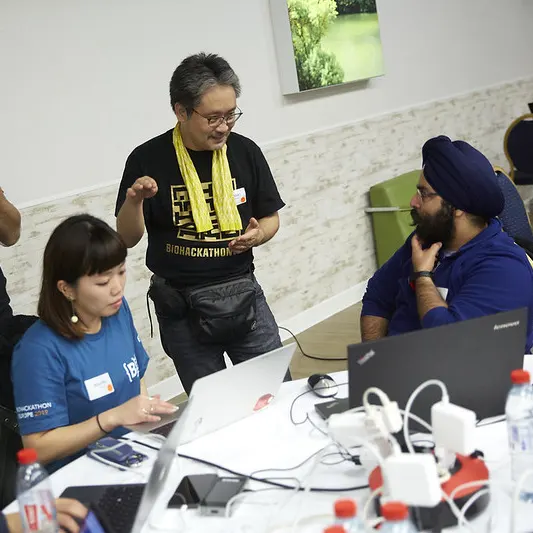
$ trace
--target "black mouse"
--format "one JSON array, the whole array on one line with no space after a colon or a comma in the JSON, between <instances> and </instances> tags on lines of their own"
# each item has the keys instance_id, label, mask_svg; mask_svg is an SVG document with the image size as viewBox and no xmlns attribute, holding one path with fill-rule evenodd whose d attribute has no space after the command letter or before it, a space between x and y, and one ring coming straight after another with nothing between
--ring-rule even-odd
<instances>
[{"instance_id":1,"label":"black mouse","mask_svg":"<svg viewBox=\"0 0 533 533\"><path fill-rule=\"evenodd\" d=\"M311 390L318 396L323 398L336 396L338 392L338 387L334 379L330 376L326 374L312 374L308 379L308 385Z\"/></svg>"}]
</instances>

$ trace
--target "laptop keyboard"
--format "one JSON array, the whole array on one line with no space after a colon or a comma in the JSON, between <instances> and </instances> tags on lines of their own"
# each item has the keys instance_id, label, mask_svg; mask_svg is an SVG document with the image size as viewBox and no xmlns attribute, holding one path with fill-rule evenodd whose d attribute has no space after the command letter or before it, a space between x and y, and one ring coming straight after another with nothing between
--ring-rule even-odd
<instances>
[{"instance_id":1,"label":"laptop keyboard","mask_svg":"<svg viewBox=\"0 0 533 533\"><path fill-rule=\"evenodd\" d=\"M97 507L100 513L105 519L112 533L127 533L131 531L142 496L145 486L144 484L132 484L128 485L119 485L106 488L102 495L97 502Z\"/></svg>"},{"instance_id":2,"label":"laptop keyboard","mask_svg":"<svg viewBox=\"0 0 533 533\"><path fill-rule=\"evenodd\" d=\"M152 433L164 436L164 437L168 437L175 423L175 421L169 423L154 429L150 430L150 433Z\"/></svg>"}]
</instances>

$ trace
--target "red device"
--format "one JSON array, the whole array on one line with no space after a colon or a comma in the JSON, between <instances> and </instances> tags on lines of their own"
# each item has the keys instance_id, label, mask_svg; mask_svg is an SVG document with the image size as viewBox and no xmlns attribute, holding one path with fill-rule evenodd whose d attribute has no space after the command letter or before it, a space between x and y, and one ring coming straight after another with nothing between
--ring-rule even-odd
<instances>
[{"instance_id":1,"label":"red device","mask_svg":"<svg viewBox=\"0 0 533 533\"><path fill-rule=\"evenodd\" d=\"M475 481L489 481L489 472L480 452L476 452L470 456L457 455L455 463L451 470L451 478L441 485L444 492L450 496L454 489L465 483ZM457 525L457 519L446 502L443 498L438 506L433 508L411 507L411 518L419 530L429 530L433 532L439 532L444 528ZM459 509L477 492L487 487L485 483L480 485L459 490L454 496L453 500ZM488 505L490 498L488 493L483 496L480 496L474 504L470 506L466 514L466 518L470 519L480 514ZM373 491L383 486L382 469L378 466L369 474L369 488ZM377 499L376 511L380 515L380 503Z\"/></svg>"}]
</instances>

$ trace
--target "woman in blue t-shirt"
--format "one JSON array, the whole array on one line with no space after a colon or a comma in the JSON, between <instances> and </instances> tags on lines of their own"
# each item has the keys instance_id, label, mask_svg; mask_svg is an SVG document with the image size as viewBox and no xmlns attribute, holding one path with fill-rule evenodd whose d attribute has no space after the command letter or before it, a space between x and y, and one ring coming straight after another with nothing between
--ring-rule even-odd
<instances>
[{"instance_id":1,"label":"woman in blue t-shirt","mask_svg":"<svg viewBox=\"0 0 533 533\"><path fill-rule=\"evenodd\" d=\"M81 454L88 444L110 433L116 437L126 432L122 426L160 420L157 415L174 412L174 406L155 397L149 397L143 379L149 359L137 334L129 307L123 295L126 278L125 262L127 249L121 237L106 223L90 215L77 215L66 219L53 232L44 251L42 283L38 306L39 320L28 330L15 349L12 364L12 376L16 408L24 447L36 448L40 461L54 470Z\"/></svg>"}]
</instances>

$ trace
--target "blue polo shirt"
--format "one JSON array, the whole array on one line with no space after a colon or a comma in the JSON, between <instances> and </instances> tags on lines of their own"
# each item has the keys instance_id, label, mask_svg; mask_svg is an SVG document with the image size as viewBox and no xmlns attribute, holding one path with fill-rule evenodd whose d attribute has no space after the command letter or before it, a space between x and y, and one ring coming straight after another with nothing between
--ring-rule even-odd
<instances>
[{"instance_id":1,"label":"blue polo shirt","mask_svg":"<svg viewBox=\"0 0 533 533\"><path fill-rule=\"evenodd\" d=\"M370 279L363 301L362 315L384 317L389 321L388 336L415 330L443 325L524 307L528 308L528 323L525 353L529 353L533 345L533 270L524 251L503 231L499 220L493 219L485 230L454 253L439 253L437 266L433 274L433 280L442 297L446 300L448 307L438 307L431 310L420 320L417 309L416 293L408 281L413 270L411 259L411 235L404 244Z\"/></svg>"},{"instance_id":2,"label":"blue polo shirt","mask_svg":"<svg viewBox=\"0 0 533 533\"><path fill-rule=\"evenodd\" d=\"M144 376L149 359L134 326L128 303L124 300L117 314L102 319L102 326L98 333L85 335L83 339L67 339L58 334L41 321L36 322L25 334L14 350L12 365L12 376L16 410L19 421L21 436L79 423L119 405L140 394L140 379ZM72 457L51 463L47 468L52 471L83 454L85 450ZM124 428L118 428L111 434L118 436L125 433Z\"/></svg>"}]
</instances>

